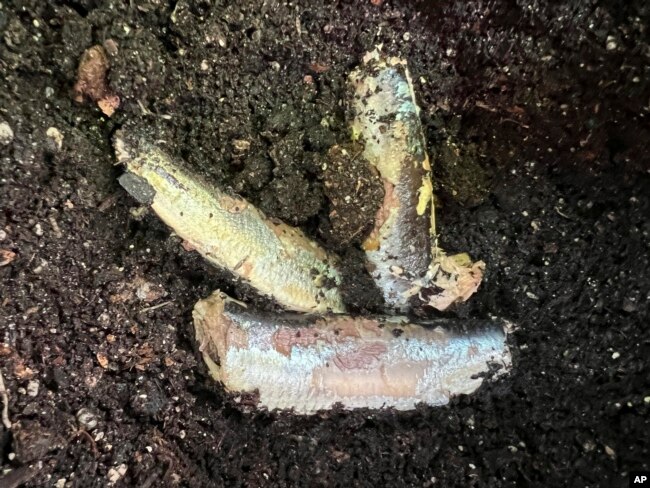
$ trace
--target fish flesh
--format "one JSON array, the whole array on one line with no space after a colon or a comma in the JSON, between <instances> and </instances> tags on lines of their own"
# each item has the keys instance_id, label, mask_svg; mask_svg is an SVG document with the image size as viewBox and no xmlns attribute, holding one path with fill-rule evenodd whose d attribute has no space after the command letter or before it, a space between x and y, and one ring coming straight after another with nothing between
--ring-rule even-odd
<instances>
[{"instance_id":1,"label":"fish flesh","mask_svg":"<svg viewBox=\"0 0 650 488\"><path fill-rule=\"evenodd\" d=\"M351 125L353 139L364 142L363 156L377 171L384 185L384 199L375 217L375 227L363 243L370 273L382 294L389 309L397 313L406 313L425 305L444 310L456 302L467 300L477 289L482 279L485 266L483 262L472 263L466 254L448 256L437 245L433 188L431 177L431 168L420 118L420 114L407 64L404 59L383 56L378 48L364 56L362 64L349 75L352 95L349 104L353 114Z\"/></svg>"},{"instance_id":2,"label":"fish flesh","mask_svg":"<svg viewBox=\"0 0 650 488\"><path fill-rule=\"evenodd\" d=\"M352 97L349 104L353 114L351 125L353 138L364 143L363 157L378 171L384 187L384 200L375 217L375 226L362 245L366 253L369 269L389 308L397 312L406 312L413 282L426 274L431 260L431 243L433 228L431 169L426 150L419 112L406 62L402 59L385 57L377 50L365 54L362 64L348 76L352 87Z\"/></svg>"},{"instance_id":3,"label":"fish flesh","mask_svg":"<svg viewBox=\"0 0 650 488\"><path fill-rule=\"evenodd\" d=\"M246 200L206 183L186 170L183 166L158 147L133 135L118 132L114 144L118 161L126 165L126 172L119 180L123 187L137 199L146 204L177 234L211 263L227 270L249 283L261 293L274 299L285 308L296 311L320 313L331 312L343 312L345 308L338 289L341 279L336 267L337 258L328 253L298 229L268 217Z\"/></svg>"},{"instance_id":4,"label":"fish flesh","mask_svg":"<svg viewBox=\"0 0 650 488\"><path fill-rule=\"evenodd\" d=\"M444 319L413 323L404 317L394 316L352 317L348 315L271 314L249 310L242 304L218 291L197 303L193 313L197 342L212 376L230 392L256 395L260 406L270 409L293 409L294 413L308 414L340 404L344 408L394 408L400 410L414 409L417 404L444 405L455 395L472 393L482 384L484 375L491 369L508 370L512 361L506 342L508 323L504 321Z\"/></svg>"}]
</instances>

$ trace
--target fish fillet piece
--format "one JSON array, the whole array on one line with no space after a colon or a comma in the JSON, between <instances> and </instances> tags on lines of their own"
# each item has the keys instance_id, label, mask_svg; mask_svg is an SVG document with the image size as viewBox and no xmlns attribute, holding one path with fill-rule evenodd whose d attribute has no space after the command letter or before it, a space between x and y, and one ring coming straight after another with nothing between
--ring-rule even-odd
<instances>
[{"instance_id":1,"label":"fish fillet piece","mask_svg":"<svg viewBox=\"0 0 650 488\"><path fill-rule=\"evenodd\" d=\"M500 322L441 319L415 324L400 316L354 317L343 315L322 316L299 314L271 315L250 310L218 291L197 303L193 313L197 342L213 377L222 383L229 392L256 394L260 405L269 409L293 409L294 413L308 414L340 404L346 409L392 407L399 410L413 409L417 404L444 405L453 395L473 393L484 381L479 375L487 371L491 362L501 364L501 373L510 369L511 357L506 342L508 323Z\"/></svg>"},{"instance_id":2,"label":"fish fillet piece","mask_svg":"<svg viewBox=\"0 0 650 488\"><path fill-rule=\"evenodd\" d=\"M306 312L344 312L342 299L336 286L340 283L340 277L335 267L336 259L307 237L303 232L280 221L269 219L259 210L242 198L206 184L195 175L191 174L158 147L118 132L115 142L115 149L118 160L126 165L127 171L120 179L121 185L138 200L149 205L162 220L212 264L230 270L233 274L249 283L261 293L273 298L281 305L292 310Z\"/></svg>"},{"instance_id":3,"label":"fish fillet piece","mask_svg":"<svg viewBox=\"0 0 650 488\"><path fill-rule=\"evenodd\" d=\"M364 144L363 155L377 170L384 184L384 199L375 219L375 227L363 244L370 273L382 293L388 307L399 314L410 311L414 302L444 310L454 303L466 300L478 287L483 276L484 262L473 263L453 256L449 257L436 245L435 217L430 165L420 118L420 114L406 60L385 56L377 49L366 54L361 65L351 73L349 78L353 94L349 104L354 114L351 124L353 138L362 140Z\"/></svg>"}]
</instances>

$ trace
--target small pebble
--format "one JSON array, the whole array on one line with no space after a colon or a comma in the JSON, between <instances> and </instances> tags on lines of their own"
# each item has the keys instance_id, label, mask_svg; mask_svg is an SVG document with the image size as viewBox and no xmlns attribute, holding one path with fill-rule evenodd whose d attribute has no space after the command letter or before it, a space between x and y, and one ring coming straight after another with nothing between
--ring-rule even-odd
<instances>
[{"instance_id":1,"label":"small pebble","mask_svg":"<svg viewBox=\"0 0 650 488\"><path fill-rule=\"evenodd\" d=\"M625 312L630 313L634 312L638 309L637 308L634 298L625 298L623 302L623 306L622 307Z\"/></svg>"},{"instance_id":2,"label":"small pebble","mask_svg":"<svg viewBox=\"0 0 650 488\"><path fill-rule=\"evenodd\" d=\"M43 236L43 231L42 227L40 223L37 223L33 228L34 233L39 237Z\"/></svg>"},{"instance_id":3,"label":"small pebble","mask_svg":"<svg viewBox=\"0 0 650 488\"><path fill-rule=\"evenodd\" d=\"M616 50L618 46L615 37L611 35L607 37L606 42L606 47L607 51L612 51Z\"/></svg>"},{"instance_id":4,"label":"small pebble","mask_svg":"<svg viewBox=\"0 0 650 488\"><path fill-rule=\"evenodd\" d=\"M237 139L233 140L233 147L236 152L241 153L245 152L249 150L251 145L250 141L241 139Z\"/></svg>"},{"instance_id":5,"label":"small pebble","mask_svg":"<svg viewBox=\"0 0 650 488\"><path fill-rule=\"evenodd\" d=\"M9 124L3 121L4 122L0 122L0 144L5 145L11 143L14 137L14 133L12 129Z\"/></svg>"},{"instance_id":6,"label":"small pebble","mask_svg":"<svg viewBox=\"0 0 650 488\"><path fill-rule=\"evenodd\" d=\"M6 239L7 237L7 233L3 230L0 229L0 241L2 241Z\"/></svg>"},{"instance_id":7,"label":"small pebble","mask_svg":"<svg viewBox=\"0 0 650 488\"><path fill-rule=\"evenodd\" d=\"M32 380L28 382L28 383L26 391L28 396L32 397L36 397L38 395L39 389L39 381L37 380Z\"/></svg>"},{"instance_id":8,"label":"small pebble","mask_svg":"<svg viewBox=\"0 0 650 488\"><path fill-rule=\"evenodd\" d=\"M612 355L612 359L618 359L620 357L620 353L618 352L614 352Z\"/></svg>"},{"instance_id":9,"label":"small pebble","mask_svg":"<svg viewBox=\"0 0 650 488\"><path fill-rule=\"evenodd\" d=\"M585 452L589 452L593 451L596 447L596 445L592 440L588 440L583 444L583 448Z\"/></svg>"},{"instance_id":10,"label":"small pebble","mask_svg":"<svg viewBox=\"0 0 650 488\"><path fill-rule=\"evenodd\" d=\"M115 56L118 54L119 48L117 42L112 39L107 39L102 44L104 48L109 56Z\"/></svg>"},{"instance_id":11,"label":"small pebble","mask_svg":"<svg viewBox=\"0 0 650 488\"><path fill-rule=\"evenodd\" d=\"M109 469L108 474L108 479L110 483L115 483L118 481L126 474L127 468L126 464L122 464L116 468L113 468Z\"/></svg>"},{"instance_id":12,"label":"small pebble","mask_svg":"<svg viewBox=\"0 0 650 488\"><path fill-rule=\"evenodd\" d=\"M63 143L64 136L57 128L53 127L49 127L46 132L46 136L53 142L57 149L57 150L61 150Z\"/></svg>"},{"instance_id":13,"label":"small pebble","mask_svg":"<svg viewBox=\"0 0 650 488\"><path fill-rule=\"evenodd\" d=\"M90 410L86 408L81 408L76 415L77 421L82 428L88 431L92 430L97 426L98 422L96 417L94 413Z\"/></svg>"},{"instance_id":14,"label":"small pebble","mask_svg":"<svg viewBox=\"0 0 650 488\"><path fill-rule=\"evenodd\" d=\"M39 264L37 264L33 269L34 274L38 274L42 273L44 269L48 267L48 262L45 260L41 258Z\"/></svg>"}]
</instances>

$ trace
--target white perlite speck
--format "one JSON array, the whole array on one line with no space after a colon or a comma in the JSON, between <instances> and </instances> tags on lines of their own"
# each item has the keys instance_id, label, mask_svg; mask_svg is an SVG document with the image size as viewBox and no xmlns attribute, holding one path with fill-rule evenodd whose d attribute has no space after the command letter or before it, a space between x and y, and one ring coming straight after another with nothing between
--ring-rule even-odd
<instances>
[{"instance_id":1,"label":"white perlite speck","mask_svg":"<svg viewBox=\"0 0 650 488\"><path fill-rule=\"evenodd\" d=\"M51 139L55 146L56 146L57 150L61 150L63 143L64 137L62 133L58 129L54 127L49 127L46 132L46 136Z\"/></svg>"},{"instance_id":2,"label":"white perlite speck","mask_svg":"<svg viewBox=\"0 0 650 488\"><path fill-rule=\"evenodd\" d=\"M35 397L38 395L39 389L39 381L37 380L30 380L27 386L27 394L31 397Z\"/></svg>"},{"instance_id":3,"label":"white perlite speck","mask_svg":"<svg viewBox=\"0 0 650 488\"><path fill-rule=\"evenodd\" d=\"M0 144L7 145L12 142L14 137L14 133L10 125L6 122L2 121L0 124Z\"/></svg>"},{"instance_id":4,"label":"white perlite speck","mask_svg":"<svg viewBox=\"0 0 650 488\"><path fill-rule=\"evenodd\" d=\"M606 50L609 51L613 51L617 49L618 47L615 37L611 35L607 37L606 42Z\"/></svg>"},{"instance_id":5,"label":"white perlite speck","mask_svg":"<svg viewBox=\"0 0 650 488\"><path fill-rule=\"evenodd\" d=\"M127 468L126 464L120 464L117 468L113 468L109 469L108 474L108 479L111 484L113 484L120 480L127 472Z\"/></svg>"}]
</instances>

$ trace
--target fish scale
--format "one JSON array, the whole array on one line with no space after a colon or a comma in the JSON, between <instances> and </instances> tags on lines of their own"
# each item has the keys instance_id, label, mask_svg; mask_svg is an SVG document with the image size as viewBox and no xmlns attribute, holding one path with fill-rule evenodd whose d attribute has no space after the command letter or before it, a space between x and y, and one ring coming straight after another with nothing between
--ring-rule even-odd
<instances>
[{"instance_id":1,"label":"fish scale","mask_svg":"<svg viewBox=\"0 0 650 488\"><path fill-rule=\"evenodd\" d=\"M116 150L120 161L126 164L128 177L119 179L124 187L137 198L148 198L153 211L170 227L211 263L229 270L238 277L248 282L261 293L271 297L288 309L304 312L344 312L344 306L337 287L327 287L327 282L340 283L340 276L334 265L336 259L308 238L300 230L270 219L243 198L230 195L219 188L207 185L160 149L146 143L130 144L124 137L118 136Z\"/></svg>"},{"instance_id":2,"label":"fish scale","mask_svg":"<svg viewBox=\"0 0 650 488\"><path fill-rule=\"evenodd\" d=\"M405 317L387 316L353 317L342 315L319 316L288 314L271 314L249 310L218 291L198 302L193 313L197 339L212 376L232 393L257 393L259 405L271 409L293 409L294 413L308 414L340 404L343 408L394 408L398 410L412 410L417 404L440 405L447 404L452 396L473 393L481 384L489 362L499 366L501 374L510 368L511 358L506 342L508 323L504 321L453 319L448 318L414 323Z\"/></svg>"}]
</instances>

